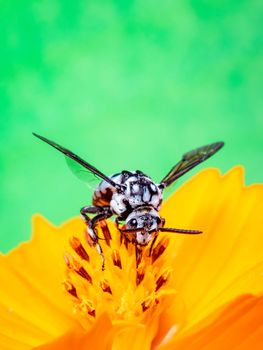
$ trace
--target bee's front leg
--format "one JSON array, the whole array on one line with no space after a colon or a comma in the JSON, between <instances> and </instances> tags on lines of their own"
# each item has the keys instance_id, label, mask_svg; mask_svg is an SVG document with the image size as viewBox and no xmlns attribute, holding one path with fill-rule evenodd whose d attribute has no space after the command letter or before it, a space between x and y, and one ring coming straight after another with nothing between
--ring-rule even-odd
<instances>
[{"instance_id":1,"label":"bee's front leg","mask_svg":"<svg viewBox=\"0 0 263 350\"><path fill-rule=\"evenodd\" d=\"M88 214L100 214L104 212L104 207L96 206L86 206L82 208L81 207L80 214L85 223L88 225L88 224L91 219Z\"/></svg>"},{"instance_id":2,"label":"bee's front leg","mask_svg":"<svg viewBox=\"0 0 263 350\"><path fill-rule=\"evenodd\" d=\"M102 270L106 269L105 268L105 260L104 256L103 251L99 242L99 238L96 231L96 226L99 222L108 218L112 216L113 214L110 208L111 207L109 207L108 207L86 206L88 207L83 207L80 212L82 217L87 225L87 232L93 243L96 247L102 259ZM88 215L86 214L97 214L92 218L90 219Z\"/></svg>"}]
</instances>

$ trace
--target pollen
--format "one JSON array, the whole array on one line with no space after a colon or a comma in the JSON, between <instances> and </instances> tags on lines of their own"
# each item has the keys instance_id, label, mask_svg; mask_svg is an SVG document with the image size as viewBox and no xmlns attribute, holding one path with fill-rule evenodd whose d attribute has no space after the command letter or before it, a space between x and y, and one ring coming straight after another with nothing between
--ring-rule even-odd
<instances>
[{"instance_id":1,"label":"pollen","mask_svg":"<svg viewBox=\"0 0 263 350\"><path fill-rule=\"evenodd\" d=\"M169 283L173 270L167 264L166 250L169 244L169 240L162 232L154 244L150 241L147 246L137 246L124 237L120 231L111 223L103 221L97 229L99 240L105 260L105 270L102 269L101 257L88 236L83 235L82 232L74 234L69 241L69 251L64 254L66 269L65 273L66 277L63 286L66 293L71 297L75 312L81 315L89 324L106 311L113 320L122 320L133 321L138 318L141 320L159 307L166 292L170 294Z\"/></svg>"}]
</instances>

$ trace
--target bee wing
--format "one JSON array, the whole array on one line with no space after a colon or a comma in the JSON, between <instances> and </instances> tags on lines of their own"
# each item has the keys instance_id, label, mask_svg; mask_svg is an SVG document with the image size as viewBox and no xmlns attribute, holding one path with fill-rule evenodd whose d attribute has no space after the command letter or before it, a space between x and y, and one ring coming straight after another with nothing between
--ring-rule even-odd
<instances>
[{"instance_id":1,"label":"bee wing","mask_svg":"<svg viewBox=\"0 0 263 350\"><path fill-rule=\"evenodd\" d=\"M94 178L98 177L104 180L113 186L113 187L118 188L119 185L115 183L112 179L108 177L93 166L75 154L69 150L46 138L37 134L33 133L33 135L45 142L65 155L69 166L73 173L79 177L81 179L85 181L84 178ZM83 168L87 168L86 173L84 176L85 171ZM81 170L81 167L84 172L81 173L80 168ZM78 164L74 166L73 167L73 163Z\"/></svg>"},{"instance_id":2,"label":"bee wing","mask_svg":"<svg viewBox=\"0 0 263 350\"><path fill-rule=\"evenodd\" d=\"M204 161L210 157L223 147L224 142L218 142L211 144L198 148L187 153L183 155L182 160L175 165L165 177L161 180L160 186L164 188L170 185L177 179L199 164Z\"/></svg>"},{"instance_id":3,"label":"bee wing","mask_svg":"<svg viewBox=\"0 0 263 350\"><path fill-rule=\"evenodd\" d=\"M99 177L91 171L90 171L86 169L81 165L72 159L65 156L65 160L69 168L74 175L80 180L86 184L89 188L94 190L98 184L100 181L101 183L101 178Z\"/></svg>"}]
</instances>

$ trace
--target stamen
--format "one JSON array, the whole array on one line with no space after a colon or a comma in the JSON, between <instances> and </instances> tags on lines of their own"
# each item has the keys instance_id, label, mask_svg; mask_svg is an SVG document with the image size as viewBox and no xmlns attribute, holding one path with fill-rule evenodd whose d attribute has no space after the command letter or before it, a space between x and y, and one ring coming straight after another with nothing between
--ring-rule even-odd
<instances>
[{"instance_id":1,"label":"stamen","mask_svg":"<svg viewBox=\"0 0 263 350\"><path fill-rule=\"evenodd\" d=\"M153 250L152 255L152 263L154 263L163 253L167 247L169 243L169 239L168 237L164 237L157 245Z\"/></svg>"},{"instance_id":2,"label":"stamen","mask_svg":"<svg viewBox=\"0 0 263 350\"><path fill-rule=\"evenodd\" d=\"M141 305L142 307L142 311L144 312L148 309L153 305L153 299L152 297L148 297Z\"/></svg>"},{"instance_id":3,"label":"stamen","mask_svg":"<svg viewBox=\"0 0 263 350\"><path fill-rule=\"evenodd\" d=\"M71 246L75 251L82 259L88 261L89 263L89 256L86 251L85 249L78 238L73 236L73 237L70 238L70 242L69 240Z\"/></svg>"},{"instance_id":4,"label":"stamen","mask_svg":"<svg viewBox=\"0 0 263 350\"><path fill-rule=\"evenodd\" d=\"M138 267L141 262L142 258L142 249L140 248L136 245L135 247L136 253L136 266Z\"/></svg>"},{"instance_id":5,"label":"stamen","mask_svg":"<svg viewBox=\"0 0 263 350\"><path fill-rule=\"evenodd\" d=\"M155 291L157 292L167 281L170 275L171 271L172 270L168 270L162 274L157 280L156 283L156 287Z\"/></svg>"},{"instance_id":6,"label":"stamen","mask_svg":"<svg viewBox=\"0 0 263 350\"><path fill-rule=\"evenodd\" d=\"M86 229L84 232L84 236L86 241L90 247L93 247L94 246L94 242L88 233Z\"/></svg>"},{"instance_id":7,"label":"stamen","mask_svg":"<svg viewBox=\"0 0 263 350\"><path fill-rule=\"evenodd\" d=\"M100 223L101 241L96 241L85 231L85 240L77 235L70 238L69 242L71 247L70 251L66 253L64 257L67 268L65 281L63 284L65 290L73 299L75 309L79 314L86 319L90 317L95 318L101 308L101 302L113 319L118 318L129 319L131 314L138 317L149 309L155 309L160 301L157 297L160 289L167 281L172 270L167 268L166 262L163 255L156 264L156 261L165 251L169 243L169 239L166 235L155 244L155 240L151 242L150 248L147 246L142 247L135 240L134 236L128 234L110 230L110 226L104 221ZM102 266L97 258L89 264L93 255L93 251L97 246L98 250L105 263L106 268L105 272L100 272ZM133 313L132 309L135 301L139 308ZM123 240L123 245L119 250L120 242L120 235ZM115 297L115 286L118 286L118 292ZM97 308L97 297L99 297L99 308ZM113 265L120 269L112 268ZM164 271L162 266L166 266ZM127 246L127 250L123 247ZM126 267L126 260L128 263Z\"/></svg>"},{"instance_id":8,"label":"stamen","mask_svg":"<svg viewBox=\"0 0 263 350\"><path fill-rule=\"evenodd\" d=\"M136 282L137 286L141 283L145 275L145 272L143 268L142 267L138 267L140 268L137 268L136 273Z\"/></svg>"},{"instance_id":9,"label":"stamen","mask_svg":"<svg viewBox=\"0 0 263 350\"><path fill-rule=\"evenodd\" d=\"M112 255L113 262L115 266L118 266L121 270L122 268L122 267L120 255L118 250L114 249Z\"/></svg>"},{"instance_id":10,"label":"stamen","mask_svg":"<svg viewBox=\"0 0 263 350\"><path fill-rule=\"evenodd\" d=\"M107 245L110 246L110 241L112 238L107 224L106 221L101 221L100 224L100 226L102 230L103 236L104 234L105 240Z\"/></svg>"},{"instance_id":11,"label":"stamen","mask_svg":"<svg viewBox=\"0 0 263 350\"><path fill-rule=\"evenodd\" d=\"M83 267L78 264L77 263L74 267L74 271L89 282L91 285L92 283L92 279L90 275L88 273L84 268L85 267Z\"/></svg>"},{"instance_id":12,"label":"stamen","mask_svg":"<svg viewBox=\"0 0 263 350\"><path fill-rule=\"evenodd\" d=\"M66 254L62 257L64 257L64 260L66 264L69 269L73 269L72 268L70 261L71 255L67 253L68 254Z\"/></svg>"},{"instance_id":13,"label":"stamen","mask_svg":"<svg viewBox=\"0 0 263 350\"><path fill-rule=\"evenodd\" d=\"M88 273L83 266L79 265L81 264L69 254L67 252L67 255L64 255L64 259L66 263L66 264L70 270L72 270L88 281L91 285L92 283L92 279L90 275Z\"/></svg>"},{"instance_id":14,"label":"stamen","mask_svg":"<svg viewBox=\"0 0 263 350\"><path fill-rule=\"evenodd\" d=\"M85 299L87 300L82 300L82 301L80 305L80 309L85 313L89 314L90 316L95 317L96 315L96 311L93 305L92 301Z\"/></svg>"},{"instance_id":15,"label":"stamen","mask_svg":"<svg viewBox=\"0 0 263 350\"><path fill-rule=\"evenodd\" d=\"M128 247L130 242L126 234L122 234L121 232L121 234L124 239L124 244L126 249L128 250Z\"/></svg>"},{"instance_id":16,"label":"stamen","mask_svg":"<svg viewBox=\"0 0 263 350\"><path fill-rule=\"evenodd\" d=\"M100 282L100 285L103 291L108 293L111 294L112 294L112 289L111 291L110 285L108 281L104 279L104 280Z\"/></svg>"},{"instance_id":17,"label":"stamen","mask_svg":"<svg viewBox=\"0 0 263 350\"><path fill-rule=\"evenodd\" d=\"M64 281L63 284L64 287L67 292L73 296L77 298L78 296L77 297L77 293L76 289L72 283L68 281Z\"/></svg>"}]
</instances>

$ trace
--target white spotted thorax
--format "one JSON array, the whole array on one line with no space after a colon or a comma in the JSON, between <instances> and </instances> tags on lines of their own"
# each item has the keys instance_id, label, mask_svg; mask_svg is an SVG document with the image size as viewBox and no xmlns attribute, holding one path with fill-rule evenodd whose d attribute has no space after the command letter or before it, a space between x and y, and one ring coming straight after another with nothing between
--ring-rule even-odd
<instances>
[{"instance_id":1,"label":"white spotted thorax","mask_svg":"<svg viewBox=\"0 0 263 350\"><path fill-rule=\"evenodd\" d=\"M110 204L114 211L118 215L123 215L127 209L127 205L133 209L139 206L150 205L158 210L160 206L162 199L162 193L155 183L148 177L139 173L140 177L136 172L132 172L130 176L122 182L121 181L122 176L119 175L117 179L113 176L114 181L120 184L124 185L125 191L121 194L114 192L112 198Z\"/></svg>"},{"instance_id":2,"label":"white spotted thorax","mask_svg":"<svg viewBox=\"0 0 263 350\"><path fill-rule=\"evenodd\" d=\"M124 171L120 174L117 174L110 177L116 183L122 186L122 190L120 193L108 183L105 180L100 183L95 191L93 198L93 205L109 205L115 214L126 222L126 229L133 229L142 228L142 231L136 232L136 240L139 244L146 245L152 238L152 232L157 230L161 220L158 213L162 202L162 192L158 185L153 182L151 178L139 171Z\"/></svg>"}]
</instances>

